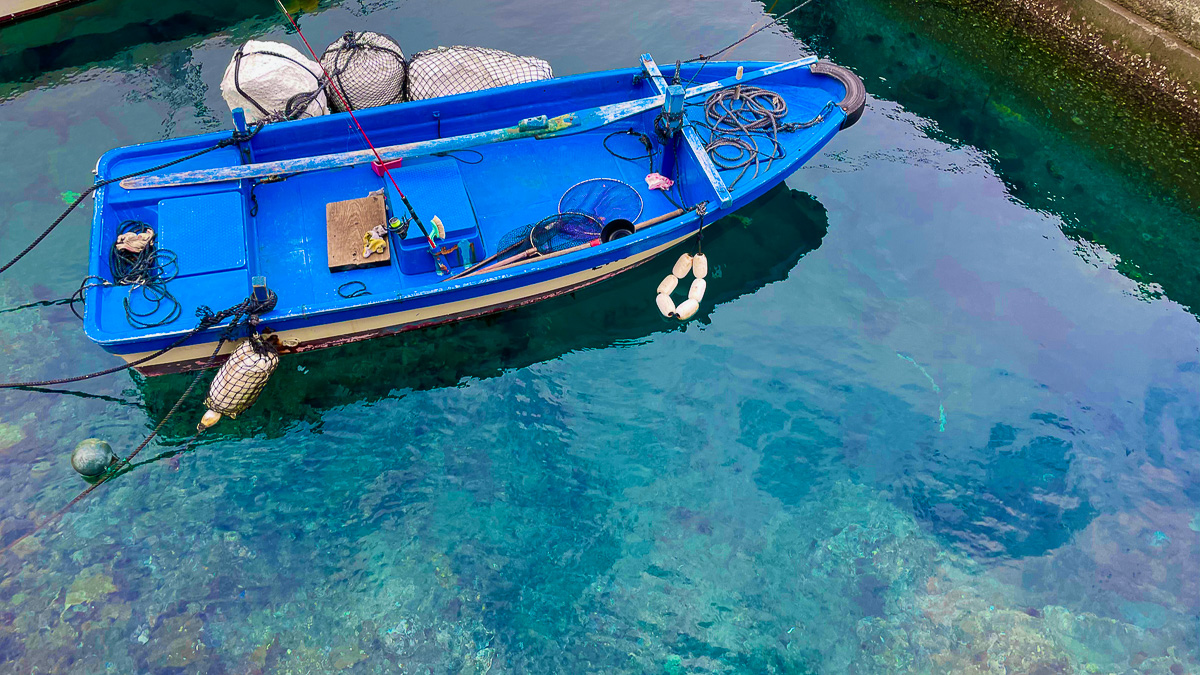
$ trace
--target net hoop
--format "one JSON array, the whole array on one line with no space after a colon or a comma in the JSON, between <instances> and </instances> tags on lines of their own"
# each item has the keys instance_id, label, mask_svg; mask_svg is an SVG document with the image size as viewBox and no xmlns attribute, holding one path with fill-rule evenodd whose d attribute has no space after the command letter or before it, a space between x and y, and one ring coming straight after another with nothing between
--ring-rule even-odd
<instances>
[{"instance_id":1,"label":"net hoop","mask_svg":"<svg viewBox=\"0 0 1200 675\"><path fill-rule=\"evenodd\" d=\"M636 223L643 210L643 200L637 190L625 182L611 178L592 178L577 183L564 192L558 204L559 213L579 213L593 217L602 226L613 220L624 219Z\"/></svg>"}]
</instances>

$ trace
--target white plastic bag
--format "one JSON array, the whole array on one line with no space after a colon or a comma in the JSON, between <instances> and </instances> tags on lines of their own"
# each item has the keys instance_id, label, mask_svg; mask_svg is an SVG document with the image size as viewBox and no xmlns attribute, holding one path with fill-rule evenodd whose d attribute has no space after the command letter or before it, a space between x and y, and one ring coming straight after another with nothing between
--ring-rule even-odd
<instances>
[{"instance_id":1,"label":"white plastic bag","mask_svg":"<svg viewBox=\"0 0 1200 675\"><path fill-rule=\"evenodd\" d=\"M318 64L287 44L250 40L239 48L228 66L221 83L222 95L231 110L239 107L244 109L248 121L296 119L327 114L329 110L326 97L320 85L321 70Z\"/></svg>"}]
</instances>

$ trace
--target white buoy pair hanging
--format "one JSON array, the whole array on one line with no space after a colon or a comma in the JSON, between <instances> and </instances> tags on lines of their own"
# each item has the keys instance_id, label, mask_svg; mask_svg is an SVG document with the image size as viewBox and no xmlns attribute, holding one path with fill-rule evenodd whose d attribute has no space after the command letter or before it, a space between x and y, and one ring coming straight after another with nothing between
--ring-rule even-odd
<instances>
[{"instance_id":1,"label":"white buoy pair hanging","mask_svg":"<svg viewBox=\"0 0 1200 675\"><path fill-rule=\"evenodd\" d=\"M671 274L667 275L659 285L657 289L656 303L663 316L685 321L691 318L698 310L706 289L706 277L708 270L707 257L702 253L691 255L685 252L675 263ZM689 288L687 299L676 306L671 295L690 271L694 278Z\"/></svg>"}]
</instances>

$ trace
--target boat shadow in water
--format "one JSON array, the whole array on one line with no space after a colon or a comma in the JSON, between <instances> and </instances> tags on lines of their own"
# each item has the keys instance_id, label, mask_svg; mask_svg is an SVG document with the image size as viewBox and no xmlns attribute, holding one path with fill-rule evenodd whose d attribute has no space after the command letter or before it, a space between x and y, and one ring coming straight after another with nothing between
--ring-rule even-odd
<instances>
[{"instance_id":1,"label":"boat shadow in water","mask_svg":"<svg viewBox=\"0 0 1200 675\"><path fill-rule=\"evenodd\" d=\"M224 420L207 434L207 440L283 435L299 421L319 426L324 410L402 396L412 392L456 386L465 380L489 378L580 350L606 348L683 327L679 321L662 317L653 303L654 289L680 252L695 249L691 239L650 262L612 279L572 294L489 316L308 353L284 356L258 402L236 420ZM718 221L705 230L703 245L714 265L704 305L696 321L706 321L713 308L783 279L805 254L817 249L828 229L827 210L812 196L780 185L734 214ZM182 373L146 379L140 384L152 423L160 419L182 393L192 376ZM164 429L165 437L181 441L191 435L203 409L196 395Z\"/></svg>"}]
</instances>

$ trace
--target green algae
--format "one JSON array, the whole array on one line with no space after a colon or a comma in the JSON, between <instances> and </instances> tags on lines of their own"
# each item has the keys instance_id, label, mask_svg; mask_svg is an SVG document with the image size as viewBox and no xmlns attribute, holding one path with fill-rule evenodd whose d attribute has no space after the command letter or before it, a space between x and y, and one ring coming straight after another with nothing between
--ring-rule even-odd
<instances>
[{"instance_id":1,"label":"green algae","mask_svg":"<svg viewBox=\"0 0 1200 675\"><path fill-rule=\"evenodd\" d=\"M95 569L90 569L83 572L76 578L67 592L64 602L64 611L68 611L75 606L91 604L100 600L117 591L111 576Z\"/></svg>"},{"instance_id":2,"label":"green algae","mask_svg":"<svg viewBox=\"0 0 1200 675\"><path fill-rule=\"evenodd\" d=\"M793 32L839 62L854 68L864 79L871 95L892 99L933 122L925 131L934 137L979 148L1015 197L1033 208L1060 215L1064 232L1078 242L1081 257L1111 266L1141 285L1144 298L1167 296L1189 308L1200 308L1200 279L1192 271L1200 253L1200 173L1200 142L1192 124L1170 110L1148 104L1133 88L1071 56L1058 41L1031 32L998 7L972 0L895 2L834 0L810 7L788 19Z\"/></svg>"}]
</instances>

